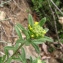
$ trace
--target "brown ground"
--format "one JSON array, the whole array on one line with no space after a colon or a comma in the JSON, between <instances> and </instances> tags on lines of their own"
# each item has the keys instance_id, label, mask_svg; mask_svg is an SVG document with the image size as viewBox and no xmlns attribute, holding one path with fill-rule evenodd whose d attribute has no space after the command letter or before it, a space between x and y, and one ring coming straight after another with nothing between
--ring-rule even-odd
<instances>
[{"instance_id":1,"label":"brown ground","mask_svg":"<svg viewBox=\"0 0 63 63\"><path fill-rule=\"evenodd\" d=\"M0 7L0 11L4 11L6 15L6 17L5 15L6 19L10 18L9 19L11 20L6 20L7 21L3 20L5 21L1 21L0 25L2 26L0 26L1 30L1 34L0 37L1 35L0 40L7 42L12 42L12 44L15 40L16 36L15 35L14 26L16 23L20 23L24 26L26 27L27 25L27 20L28 14L27 10L29 10L29 7L27 3L24 3L27 1L23 0L19 1L21 0L19 0L15 0L17 1L12 1L6 4L5 3L3 7Z\"/></svg>"}]
</instances>

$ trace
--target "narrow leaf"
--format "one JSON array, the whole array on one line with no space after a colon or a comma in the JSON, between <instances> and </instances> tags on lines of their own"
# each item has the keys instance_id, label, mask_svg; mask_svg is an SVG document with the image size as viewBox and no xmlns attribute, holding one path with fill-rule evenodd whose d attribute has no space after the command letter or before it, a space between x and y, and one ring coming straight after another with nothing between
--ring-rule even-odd
<instances>
[{"instance_id":1,"label":"narrow leaf","mask_svg":"<svg viewBox=\"0 0 63 63\"><path fill-rule=\"evenodd\" d=\"M37 53L41 53L40 52L38 45L32 42L31 45L32 43L32 45L35 49Z\"/></svg>"},{"instance_id":2,"label":"narrow leaf","mask_svg":"<svg viewBox=\"0 0 63 63\"><path fill-rule=\"evenodd\" d=\"M39 23L40 26L43 26L44 25L46 21L46 17L45 17L41 19Z\"/></svg>"},{"instance_id":3,"label":"narrow leaf","mask_svg":"<svg viewBox=\"0 0 63 63\"><path fill-rule=\"evenodd\" d=\"M26 57L24 48L21 48L21 52L22 52L21 56L24 61Z\"/></svg>"},{"instance_id":4,"label":"narrow leaf","mask_svg":"<svg viewBox=\"0 0 63 63\"><path fill-rule=\"evenodd\" d=\"M4 55L2 59L3 63L6 59L6 55Z\"/></svg>"},{"instance_id":5,"label":"narrow leaf","mask_svg":"<svg viewBox=\"0 0 63 63\"><path fill-rule=\"evenodd\" d=\"M19 30L23 30L22 31L26 36L27 39L30 38L28 32L21 24L17 24L17 26L21 29Z\"/></svg>"},{"instance_id":6,"label":"narrow leaf","mask_svg":"<svg viewBox=\"0 0 63 63\"><path fill-rule=\"evenodd\" d=\"M15 24L21 29L19 30L25 30L25 29L22 25L18 23L19 24Z\"/></svg>"},{"instance_id":7,"label":"narrow leaf","mask_svg":"<svg viewBox=\"0 0 63 63\"><path fill-rule=\"evenodd\" d=\"M45 37L39 39L35 39L31 41L36 44L41 44L47 41L49 42L53 42L53 39L49 37L45 36Z\"/></svg>"},{"instance_id":8,"label":"narrow leaf","mask_svg":"<svg viewBox=\"0 0 63 63\"><path fill-rule=\"evenodd\" d=\"M15 29L20 39L22 39L22 36L20 31L18 27L16 26L15 25Z\"/></svg>"},{"instance_id":9,"label":"narrow leaf","mask_svg":"<svg viewBox=\"0 0 63 63\"><path fill-rule=\"evenodd\" d=\"M12 46L6 46L5 49L8 50L13 50L15 48Z\"/></svg>"},{"instance_id":10,"label":"narrow leaf","mask_svg":"<svg viewBox=\"0 0 63 63\"><path fill-rule=\"evenodd\" d=\"M33 60L31 56L30 59L30 63L33 63Z\"/></svg>"},{"instance_id":11,"label":"narrow leaf","mask_svg":"<svg viewBox=\"0 0 63 63\"><path fill-rule=\"evenodd\" d=\"M2 63L2 57L0 57L0 63Z\"/></svg>"},{"instance_id":12,"label":"narrow leaf","mask_svg":"<svg viewBox=\"0 0 63 63\"><path fill-rule=\"evenodd\" d=\"M44 36L45 40L49 42L53 42L53 39L50 37L45 36L45 38Z\"/></svg>"},{"instance_id":13,"label":"narrow leaf","mask_svg":"<svg viewBox=\"0 0 63 63\"><path fill-rule=\"evenodd\" d=\"M29 14L28 19L28 21L29 25L33 26L34 22L31 14Z\"/></svg>"},{"instance_id":14,"label":"narrow leaf","mask_svg":"<svg viewBox=\"0 0 63 63\"><path fill-rule=\"evenodd\" d=\"M11 63L12 59L13 58L9 58L6 63Z\"/></svg>"}]
</instances>

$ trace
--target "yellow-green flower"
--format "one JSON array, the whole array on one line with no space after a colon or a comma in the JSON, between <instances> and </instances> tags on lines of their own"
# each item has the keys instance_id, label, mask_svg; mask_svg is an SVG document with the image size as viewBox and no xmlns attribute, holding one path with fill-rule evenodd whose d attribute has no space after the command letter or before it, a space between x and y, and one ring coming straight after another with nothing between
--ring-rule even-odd
<instances>
[{"instance_id":1,"label":"yellow-green flower","mask_svg":"<svg viewBox=\"0 0 63 63\"><path fill-rule=\"evenodd\" d=\"M28 26L29 30L32 30L33 29L30 25Z\"/></svg>"},{"instance_id":2,"label":"yellow-green flower","mask_svg":"<svg viewBox=\"0 0 63 63\"><path fill-rule=\"evenodd\" d=\"M36 34L37 37L40 35Z\"/></svg>"},{"instance_id":3,"label":"yellow-green flower","mask_svg":"<svg viewBox=\"0 0 63 63\"><path fill-rule=\"evenodd\" d=\"M31 35L32 38L34 38L34 35Z\"/></svg>"},{"instance_id":4,"label":"yellow-green flower","mask_svg":"<svg viewBox=\"0 0 63 63\"><path fill-rule=\"evenodd\" d=\"M30 28L31 27L29 23L28 27Z\"/></svg>"},{"instance_id":5,"label":"yellow-green flower","mask_svg":"<svg viewBox=\"0 0 63 63\"><path fill-rule=\"evenodd\" d=\"M39 22L35 22L35 25L38 25Z\"/></svg>"},{"instance_id":6,"label":"yellow-green flower","mask_svg":"<svg viewBox=\"0 0 63 63\"><path fill-rule=\"evenodd\" d=\"M34 28L30 27L30 31L31 30Z\"/></svg>"},{"instance_id":7,"label":"yellow-green flower","mask_svg":"<svg viewBox=\"0 0 63 63\"><path fill-rule=\"evenodd\" d=\"M40 35L43 37L44 37L44 34Z\"/></svg>"},{"instance_id":8,"label":"yellow-green flower","mask_svg":"<svg viewBox=\"0 0 63 63\"><path fill-rule=\"evenodd\" d=\"M46 32L45 28L44 30L43 27L42 28L39 24L39 22L35 22L32 27L31 25L28 26L30 37L33 38L41 38L45 36Z\"/></svg>"}]
</instances>

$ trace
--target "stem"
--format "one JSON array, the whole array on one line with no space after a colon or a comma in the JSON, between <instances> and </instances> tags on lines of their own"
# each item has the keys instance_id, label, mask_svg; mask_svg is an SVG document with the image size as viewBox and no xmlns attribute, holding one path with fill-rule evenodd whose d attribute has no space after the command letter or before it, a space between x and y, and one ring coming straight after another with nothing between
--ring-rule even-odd
<instances>
[{"instance_id":1,"label":"stem","mask_svg":"<svg viewBox=\"0 0 63 63\"><path fill-rule=\"evenodd\" d=\"M57 29L57 24L55 18L54 12L49 2L50 1L48 0L47 0L51 11L52 13L53 18L54 22L55 30L58 41L58 44L60 42ZM52 0L49 0L52 1L54 3Z\"/></svg>"},{"instance_id":2,"label":"stem","mask_svg":"<svg viewBox=\"0 0 63 63\"><path fill-rule=\"evenodd\" d=\"M63 16L63 13L57 6L53 1L54 0L50 0L50 1L56 8Z\"/></svg>"},{"instance_id":3,"label":"stem","mask_svg":"<svg viewBox=\"0 0 63 63\"><path fill-rule=\"evenodd\" d=\"M18 48L13 54L11 57L8 58L10 58L14 56L15 54L16 56L16 54L21 47L25 44L25 42L21 44ZM8 59L4 62L5 63L9 60Z\"/></svg>"},{"instance_id":4,"label":"stem","mask_svg":"<svg viewBox=\"0 0 63 63\"><path fill-rule=\"evenodd\" d=\"M25 43L26 42L22 43L19 47L11 57L13 57L18 51Z\"/></svg>"}]
</instances>

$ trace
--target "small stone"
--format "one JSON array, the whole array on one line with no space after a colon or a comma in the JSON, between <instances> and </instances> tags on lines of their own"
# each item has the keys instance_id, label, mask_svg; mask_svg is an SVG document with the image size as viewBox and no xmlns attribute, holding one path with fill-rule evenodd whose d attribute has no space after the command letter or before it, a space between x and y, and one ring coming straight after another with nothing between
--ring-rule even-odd
<instances>
[{"instance_id":1,"label":"small stone","mask_svg":"<svg viewBox=\"0 0 63 63\"><path fill-rule=\"evenodd\" d=\"M0 11L0 20L4 20L6 17L6 13L4 11Z\"/></svg>"}]
</instances>

